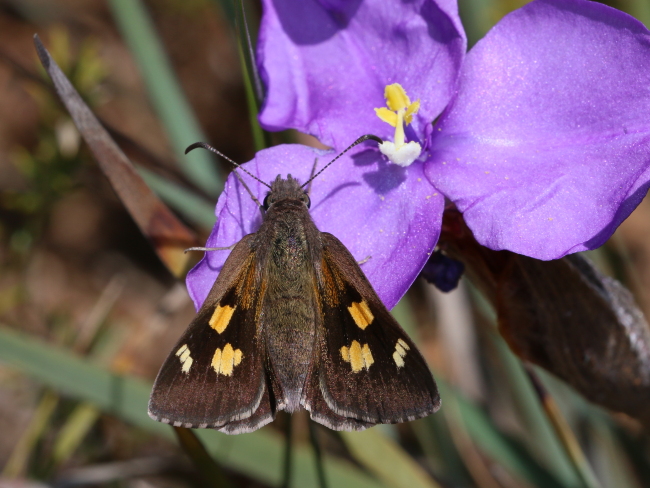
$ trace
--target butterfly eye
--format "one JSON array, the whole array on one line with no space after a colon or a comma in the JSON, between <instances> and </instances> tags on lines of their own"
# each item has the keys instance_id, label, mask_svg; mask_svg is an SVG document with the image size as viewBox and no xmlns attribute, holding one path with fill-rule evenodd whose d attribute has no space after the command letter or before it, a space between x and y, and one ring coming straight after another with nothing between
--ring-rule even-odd
<instances>
[{"instance_id":1,"label":"butterfly eye","mask_svg":"<svg viewBox=\"0 0 650 488\"><path fill-rule=\"evenodd\" d=\"M304 202L305 202L307 208L309 209L311 205L311 201L309 196L305 194Z\"/></svg>"},{"instance_id":2,"label":"butterfly eye","mask_svg":"<svg viewBox=\"0 0 650 488\"><path fill-rule=\"evenodd\" d=\"M269 198L270 194L267 194L265 198L264 199L263 203L263 207L265 211L269 209L270 205L273 202L269 202Z\"/></svg>"}]
</instances>

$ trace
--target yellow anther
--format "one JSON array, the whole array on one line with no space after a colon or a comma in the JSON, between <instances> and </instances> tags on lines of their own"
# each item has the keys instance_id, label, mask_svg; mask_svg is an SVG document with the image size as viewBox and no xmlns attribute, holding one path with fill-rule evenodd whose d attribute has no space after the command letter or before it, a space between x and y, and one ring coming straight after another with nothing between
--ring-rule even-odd
<instances>
[{"instance_id":1,"label":"yellow anther","mask_svg":"<svg viewBox=\"0 0 650 488\"><path fill-rule=\"evenodd\" d=\"M396 112L400 110L404 109L410 106L411 104L410 100L405 91L401 85L397 83L391 85L387 85L385 89L384 96L387 102L387 105L389 109Z\"/></svg>"},{"instance_id":2,"label":"yellow anther","mask_svg":"<svg viewBox=\"0 0 650 488\"><path fill-rule=\"evenodd\" d=\"M392 111L385 107L375 108L376 115L383 121L387 123L393 127L396 127L398 121L398 117L396 113Z\"/></svg>"},{"instance_id":3,"label":"yellow anther","mask_svg":"<svg viewBox=\"0 0 650 488\"><path fill-rule=\"evenodd\" d=\"M420 102L421 101L417 100L416 101L409 105L404 115L404 120L407 125L411 123L413 119L413 115L415 115L418 111L420 107Z\"/></svg>"}]
</instances>

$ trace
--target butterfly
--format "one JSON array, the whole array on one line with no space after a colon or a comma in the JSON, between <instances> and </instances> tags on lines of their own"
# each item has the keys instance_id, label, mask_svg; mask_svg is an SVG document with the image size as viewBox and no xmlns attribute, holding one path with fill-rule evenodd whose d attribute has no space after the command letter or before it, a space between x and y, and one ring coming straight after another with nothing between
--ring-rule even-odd
<instances>
[{"instance_id":1,"label":"butterfly","mask_svg":"<svg viewBox=\"0 0 650 488\"><path fill-rule=\"evenodd\" d=\"M197 315L167 357L155 381L149 404L149 416L155 420L185 428L212 428L228 434L251 432L271 422L279 410L294 412L304 407L313 420L335 430L362 430L377 424L411 421L435 412L441 406L436 384L425 361L413 342L384 306L353 256L335 235L319 231L309 214L310 198L304 187L321 172L302 184L290 175L283 179L279 174L270 186L263 203L264 218L257 232L244 236L233 248ZM382 142L374 136L362 136L346 150L368 139ZM187 148L203 147L220 153L204 143L197 143Z\"/></svg>"}]
</instances>

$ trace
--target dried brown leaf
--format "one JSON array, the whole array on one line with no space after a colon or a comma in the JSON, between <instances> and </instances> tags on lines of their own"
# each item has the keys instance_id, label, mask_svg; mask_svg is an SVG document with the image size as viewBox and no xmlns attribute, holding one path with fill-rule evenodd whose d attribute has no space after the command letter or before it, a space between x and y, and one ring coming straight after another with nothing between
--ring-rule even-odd
<instances>
[{"instance_id":1,"label":"dried brown leaf","mask_svg":"<svg viewBox=\"0 0 650 488\"><path fill-rule=\"evenodd\" d=\"M114 189L143 233L151 242L161 260L175 276L180 276L186 268L188 257L183 251L187 248L198 245L196 237L147 186L128 159L97 119L45 48L36 34L34 40L40 60L54 83L56 91L73 119L76 125Z\"/></svg>"},{"instance_id":2,"label":"dried brown leaf","mask_svg":"<svg viewBox=\"0 0 650 488\"><path fill-rule=\"evenodd\" d=\"M650 427L650 330L644 316L628 290L615 280L600 273L585 258L576 254L554 261L542 261L506 251L493 251L478 244L456 210L446 211L441 244L452 256L465 262L468 273L496 308L500 332L514 352L523 359L540 366L566 381L591 401L612 410L627 413Z\"/></svg>"}]
</instances>

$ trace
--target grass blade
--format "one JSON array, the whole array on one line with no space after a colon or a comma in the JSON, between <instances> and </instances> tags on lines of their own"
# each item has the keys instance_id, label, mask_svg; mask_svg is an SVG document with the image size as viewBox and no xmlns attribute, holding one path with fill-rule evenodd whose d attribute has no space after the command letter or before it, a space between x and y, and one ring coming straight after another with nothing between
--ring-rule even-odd
<instances>
[{"instance_id":1,"label":"grass blade","mask_svg":"<svg viewBox=\"0 0 650 488\"><path fill-rule=\"evenodd\" d=\"M231 484L221 468L210 456L204 446L194 432L190 429L179 427L173 427L175 433L182 448L191 459L201 474L206 488L232 488Z\"/></svg>"},{"instance_id":2,"label":"grass blade","mask_svg":"<svg viewBox=\"0 0 650 488\"><path fill-rule=\"evenodd\" d=\"M68 418L58 435L53 447L52 460L57 465L65 462L74 453L95 423L100 416L100 412L96 407L91 404L85 402L76 406Z\"/></svg>"},{"instance_id":3,"label":"grass blade","mask_svg":"<svg viewBox=\"0 0 650 488\"><path fill-rule=\"evenodd\" d=\"M21 477L26 475L30 457L38 441L48 426L51 418L59 402L59 396L55 393L51 391L46 391L38 405L27 429L19 440L13 451L2 472L2 476L10 479Z\"/></svg>"},{"instance_id":4,"label":"grass blade","mask_svg":"<svg viewBox=\"0 0 650 488\"><path fill-rule=\"evenodd\" d=\"M207 202L201 197L163 177L142 167L138 167L137 171L149 187L153 189L157 195L180 214L190 221L207 229L211 229L215 223L215 209L214 205Z\"/></svg>"},{"instance_id":5,"label":"grass blade","mask_svg":"<svg viewBox=\"0 0 650 488\"><path fill-rule=\"evenodd\" d=\"M409 455L397 444L382 434L378 429L374 428L359 432L341 432L342 437L355 459L365 467L387 486L397 488L436 488L440 487L413 458ZM331 486L338 486L332 483Z\"/></svg>"},{"instance_id":6,"label":"grass blade","mask_svg":"<svg viewBox=\"0 0 650 488\"><path fill-rule=\"evenodd\" d=\"M533 387L521 363L509 349L503 340L495 334L490 336L499 359L503 364L503 368L514 398L526 429L531 433L528 437L533 444L528 447L535 452L552 473L567 486L582 486L581 481L574 470L572 464L566 456L561 442L555 435L553 428L540 403Z\"/></svg>"},{"instance_id":7,"label":"grass blade","mask_svg":"<svg viewBox=\"0 0 650 488\"><path fill-rule=\"evenodd\" d=\"M545 388L533 369L528 367L527 372L542 405L555 431L557 437L563 445L566 451L567 456L573 464L577 474L581 479L583 485L587 488L602 488L583 452L578 441L565 418L558 408L557 404Z\"/></svg>"},{"instance_id":8,"label":"grass blade","mask_svg":"<svg viewBox=\"0 0 650 488\"><path fill-rule=\"evenodd\" d=\"M109 413L146 431L170 439L175 439L170 426L151 420L146 413L151 384L138 379L114 374L73 355L69 351L41 343L29 337L0 326L0 360L36 378L57 391L74 398L92 403L104 412ZM250 434L230 436L213 431L201 430L194 431L212 457L225 467L241 472L254 479L275 486L281 482L283 467L283 438L266 428ZM331 486L363 488L379 488L383 486L350 463L324 456L325 466ZM294 485L306 488L319 486L314 474L312 449L295 446L294 451L295 468L292 474Z\"/></svg>"},{"instance_id":9,"label":"grass blade","mask_svg":"<svg viewBox=\"0 0 650 488\"><path fill-rule=\"evenodd\" d=\"M474 443L488 456L518 477L534 486L549 488L575 487L580 484L563 483L536 462L521 445L501 433L483 410L454 391L444 380L437 377L437 381L441 396L448 405L452 401L457 407L464 427Z\"/></svg>"},{"instance_id":10,"label":"grass blade","mask_svg":"<svg viewBox=\"0 0 650 488\"><path fill-rule=\"evenodd\" d=\"M137 62L153 104L166 130L178 161L186 162L181 168L190 180L209 195L217 196L224 185L216 170L213 160L207 152L195 152L186 156L184 152L186 147L195 142L207 140L196 119L171 68L170 64L145 8L140 0L111 0L109 4L116 20Z\"/></svg>"}]
</instances>

